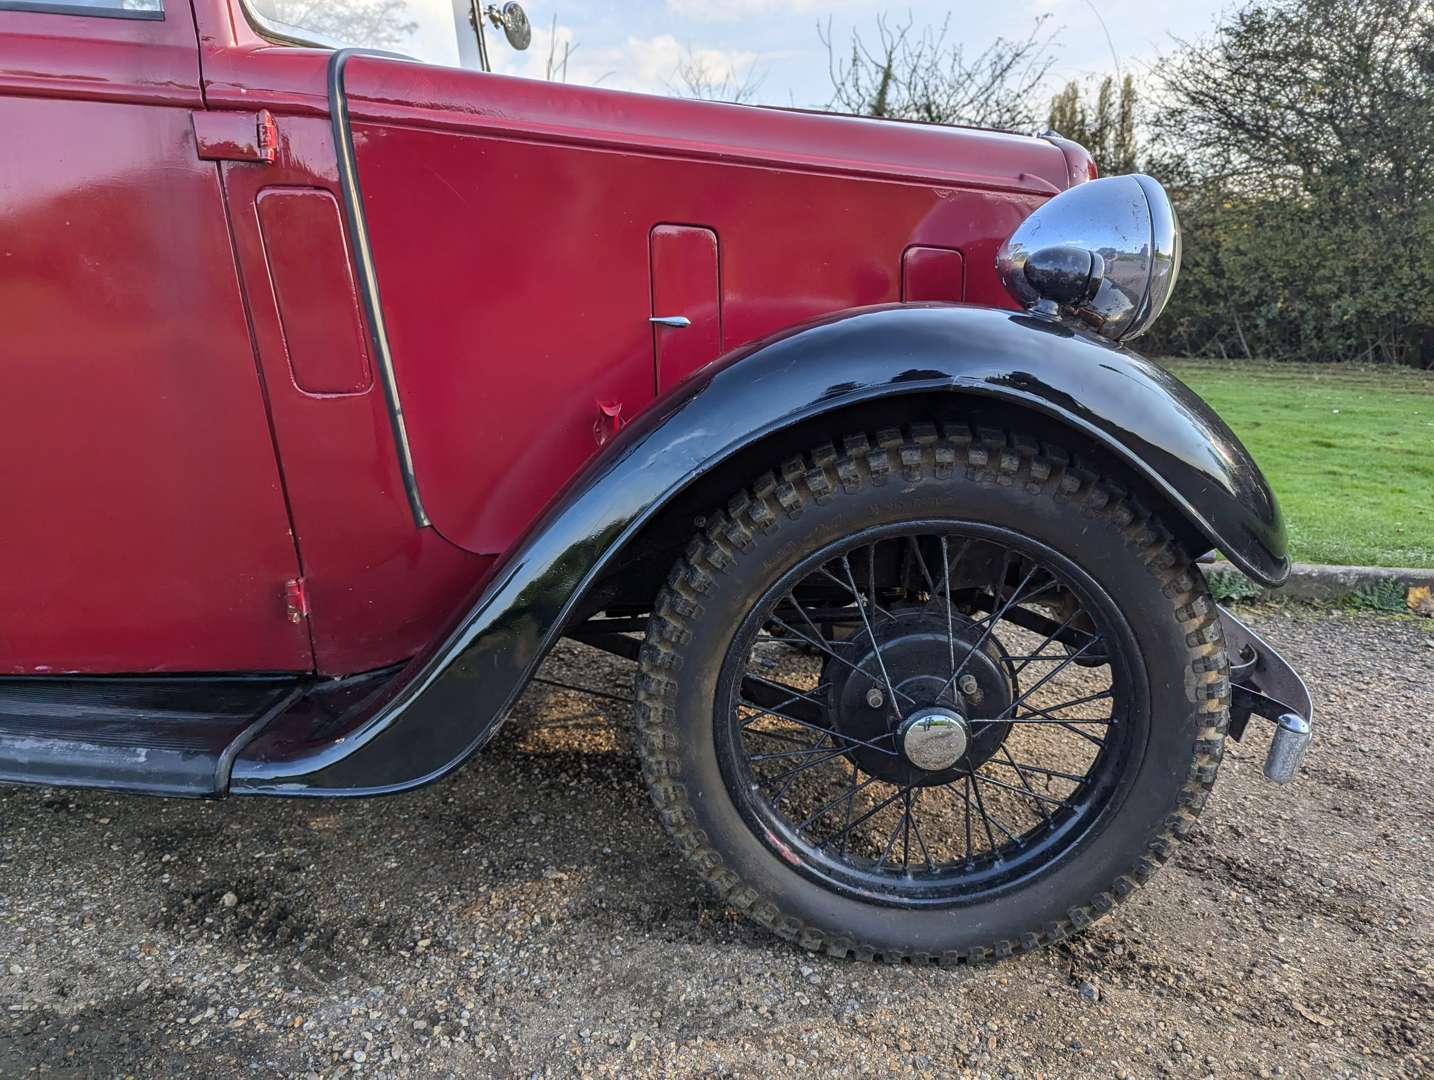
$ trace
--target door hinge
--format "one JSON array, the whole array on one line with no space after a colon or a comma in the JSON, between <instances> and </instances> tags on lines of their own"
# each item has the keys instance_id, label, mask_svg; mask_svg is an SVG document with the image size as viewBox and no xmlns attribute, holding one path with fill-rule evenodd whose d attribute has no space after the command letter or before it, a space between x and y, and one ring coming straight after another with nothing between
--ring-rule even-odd
<instances>
[{"instance_id":1,"label":"door hinge","mask_svg":"<svg viewBox=\"0 0 1434 1080\"><path fill-rule=\"evenodd\" d=\"M292 623L298 624L308 618L310 614L310 607L305 578L300 577L286 581L284 590L287 616Z\"/></svg>"},{"instance_id":2,"label":"door hinge","mask_svg":"<svg viewBox=\"0 0 1434 1080\"><path fill-rule=\"evenodd\" d=\"M269 110L262 110L257 113L194 111L191 116L199 158L206 160L236 161L269 164L276 161L279 141L277 125Z\"/></svg>"}]
</instances>

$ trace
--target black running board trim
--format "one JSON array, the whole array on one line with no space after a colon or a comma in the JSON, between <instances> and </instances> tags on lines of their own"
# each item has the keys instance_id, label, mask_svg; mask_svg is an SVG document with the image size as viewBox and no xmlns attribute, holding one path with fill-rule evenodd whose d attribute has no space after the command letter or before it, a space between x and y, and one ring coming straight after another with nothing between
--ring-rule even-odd
<instances>
[{"instance_id":1,"label":"black running board trim","mask_svg":"<svg viewBox=\"0 0 1434 1080\"><path fill-rule=\"evenodd\" d=\"M234 760L266 727L302 697L312 680L293 676L187 677L44 677L0 679L0 782L60 787L75 787L177 797L215 797L226 792Z\"/></svg>"}]
</instances>

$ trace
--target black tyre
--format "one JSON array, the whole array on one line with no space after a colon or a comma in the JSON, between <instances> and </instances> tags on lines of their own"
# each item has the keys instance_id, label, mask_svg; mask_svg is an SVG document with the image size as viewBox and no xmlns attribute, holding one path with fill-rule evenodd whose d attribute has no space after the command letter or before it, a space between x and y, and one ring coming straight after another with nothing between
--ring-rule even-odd
<instances>
[{"instance_id":1,"label":"black tyre","mask_svg":"<svg viewBox=\"0 0 1434 1080\"><path fill-rule=\"evenodd\" d=\"M1010 432L919 423L822 446L757 479L709 518L674 568L655 605L641 656L637 711L643 770L664 824L705 880L733 906L788 940L827 953L947 962L996 958L1051 943L1086 927L1143 884L1194 824L1216 774L1227 724L1228 668L1217 614L1201 576L1164 527L1113 481L1074 465L1063 451Z\"/></svg>"}]
</instances>

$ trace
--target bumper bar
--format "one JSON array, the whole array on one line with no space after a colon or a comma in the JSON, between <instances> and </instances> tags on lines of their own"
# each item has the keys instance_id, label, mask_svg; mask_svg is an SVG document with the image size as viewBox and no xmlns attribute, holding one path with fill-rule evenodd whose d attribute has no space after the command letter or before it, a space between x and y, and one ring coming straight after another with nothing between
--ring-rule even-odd
<instances>
[{"instance_id":1,"label":"bumper bar","mask_svg":"<svg viewBox=\"0 0 1434 1080\"><path fill-rule=\"evenodd\" d=\"M1312 739L1312 701L1303 680L1283 658L1250 628L1221 606L1219 611L1228 654L1230 658L1231 704L1230 735L1238 740L1242 739L1250 717L1255 714L1273 722L1276 728L1264 766L1264 776L1278 783L1288 783L1293 780Z\"/></svg>"}]
</instances>

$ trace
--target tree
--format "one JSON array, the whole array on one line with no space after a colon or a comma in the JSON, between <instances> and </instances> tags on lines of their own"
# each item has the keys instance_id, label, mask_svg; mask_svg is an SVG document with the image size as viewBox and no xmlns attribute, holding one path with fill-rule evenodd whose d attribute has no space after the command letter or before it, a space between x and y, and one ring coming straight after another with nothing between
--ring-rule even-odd
<instances>
[{"instance_id":1,"label":"tree","mask_svg":"<svg viewBox=\"0 0 1434 1080\"><path fill-rule=\"evenodd\" d=\"M1427 0L1259 0L1230 15L1212 38L1184 46L1164 68L1159 107L1152 117L1153 151L1163 176L1170 177L1186 230L1186 268L1167 319L1156 327L1157 343L1185 351L1305 358L1420 362L1434 319L1434 6Z\"/></svg>"},{"instance_id":2,"label":"tree","mask_svg":"<svg viewBox=\"0 0 1434 1080\"><path fill-rule=\"evenodd\" d=\"M1100 82L1094 104L1088 104L1081 83L1073 80L1051 99L1049 127L1061 135L1085 146L1092 154L1102 175L1115 175L1138 171L1135 123L1137 97L1133 77L1127 73L1116 90L1115 80L1108 76Z\"/></svg>"},{"instance_id":3,"label":"tree","mask_svg":"<svg viewBox=\"0 0 1434 1080\"><path fill-rule=\"evenodd\" d=\"M689 47L677 62L673 82L668 84L674 94L699 100L749 103L754 100L766 75L759 71L754 63L748 63L743 67L731 66L720 57L709 52L695 51Z\"/></svg>"},{"instance_id":4,"label":"tree","mask_svg":"<svg viewBox=\"0 0 1434 1080\"><path fill-rule=\"evenodd\" d=\"M560 32L557 13L554 13L550 27L544 77L546 81L566 83L568 78L569 63L579 44L569 33Z\"/></svg>"},{"instance_id":5,"label":"tree","mask_svg":"<svg viewBox=\"0 0 1434 1080\"><path fill-rule=\"evenodd\" d=\"M852 31L849 52L839 56L829 23L817 30L828 52L829 75L833 89L831 109L864 115L1006 129L1033 129L1038 121L1032 106L1037 88L1050 69L1050 36L1045 30L1046 16L1037 18L1027 36L1016 40L999 38L980 53L969 57L961 44L950 40L950 16L938 27L916 28L912 16L897 25L884 13L876 18L876 40L870 43L859 30Z\"/></svg>"},{"instance_id":6,"label":"tree","mask_svg":"<svg viewBox=\"0 0 1434 1080\"><path fill-rule=\"evenodd\" d=\"M418 28L418 23L408 17L408 4L403 0L267 0L259 6L264 13L283 23L304 29L341 43L381 49L395 49L401 47Z\"/></svg>"}]
</instances>

